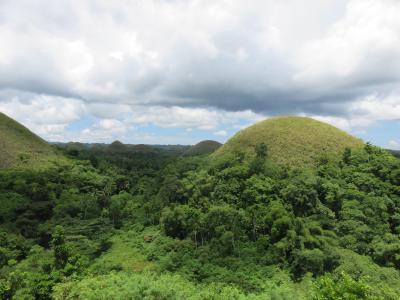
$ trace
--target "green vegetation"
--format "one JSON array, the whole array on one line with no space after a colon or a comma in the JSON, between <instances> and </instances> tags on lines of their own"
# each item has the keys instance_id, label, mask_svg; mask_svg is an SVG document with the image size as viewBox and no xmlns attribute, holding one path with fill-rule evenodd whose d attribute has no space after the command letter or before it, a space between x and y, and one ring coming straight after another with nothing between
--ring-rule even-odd
<instances>
[{"instance_id":1,"label":"green vegetation","mask_svg":"<svg viewBox=\"0 0 400 300\"><path fill-rule=\"evenodd\" d=\"M325 300L370 299L400 299L400 161L388 152L368 144L328 156L313 163L290 167L270 158L274 150L266 142L256 143L248 155L228 153L209 156L181 156L185 148L134 146L117 142L110 145L64 145L62 150L69 159L69 164L55 162L45 168L11 168L0 171L0 299L256 299Z\"/></svg>"},{"instance_id":2,"label":"green vegetation","mask_svg":"<svg viewBox=\"0 0 400 300\"><path fill-rule=\"evenodd\" d=\"M39 137L17 122L0 112L0 169L3 168L15 166L22 166L29 167L38 166L42 164L46 164L48 160L55 157L55 153L54 149Z\"/></svg>"},{"instance_id":3,"label":"green vegetation","mask_svg":"<svg viewBox=\"0 0 400 300\"><path fill-rule=\"evenodd\" d=\"M265 143L268 149L268 156L270 160L280 165L292 167L314 166L322 159L329 158L334 158L341 155L346 148L358 149L363 147L363 142L332 126L322 122L309 118L289 116L271 118L249 127L239 132L225 144L217 150L214 156L219 157L229 155L235 156L239 155L252 156L254 153L254 147L258 144Z\"/></svg>"},{"instance_id":4,"label":"green vegetation","mask_svg":"<svg viewBox=\"0 0 400 300\"><path fill-rule=\"evenodd\" d=\"M200 142L186 150L183 155L186 156L205 155L211 154L212 153L222 146L222 144L218 142L211 140L206 140Z\"/></svg>"}]
</instances>

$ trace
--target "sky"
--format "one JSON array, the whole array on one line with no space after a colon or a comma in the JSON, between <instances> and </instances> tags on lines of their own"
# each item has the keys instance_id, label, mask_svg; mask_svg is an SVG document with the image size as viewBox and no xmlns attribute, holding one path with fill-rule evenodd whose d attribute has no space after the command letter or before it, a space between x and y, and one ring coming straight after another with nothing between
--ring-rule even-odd
<instances>
[{"instance_id":1,"label":"sky","mask_svg":"<svg viewBox=\"0 0 400 300\"><path fill-rule=\"evenodd\" d=\"M400 0L184 0L57 0L0 0L0 111L14 118L48 141L110 142L117 140L127 143L170 144L193 144L207 138L224 142L239 130L266 118L278 115L298 115L311 117L334 125L376 145L400 150Z\"/></svg>"}]
</instances>

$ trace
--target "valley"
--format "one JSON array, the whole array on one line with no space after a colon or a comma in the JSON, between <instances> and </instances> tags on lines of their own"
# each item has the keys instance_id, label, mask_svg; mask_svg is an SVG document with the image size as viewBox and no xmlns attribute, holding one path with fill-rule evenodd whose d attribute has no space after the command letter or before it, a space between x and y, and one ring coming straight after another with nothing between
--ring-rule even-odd
<instances>
[{"instance_id":1,"label":"valley","mask_svg":"<svg viewBox=\"0 0 400 300\"><path fill-rule=\"evenodd\" d=\"M261 299L316 299L400 299L400 160L386 150L372 145L330 125L308 118L287 116L270 118L240 131L223 145L209 139L193 146L177 145L131 145L118 141L108 144L57 143L49 144L9 117L0 113L0 299Z\"/></svg>"}]
</instances>

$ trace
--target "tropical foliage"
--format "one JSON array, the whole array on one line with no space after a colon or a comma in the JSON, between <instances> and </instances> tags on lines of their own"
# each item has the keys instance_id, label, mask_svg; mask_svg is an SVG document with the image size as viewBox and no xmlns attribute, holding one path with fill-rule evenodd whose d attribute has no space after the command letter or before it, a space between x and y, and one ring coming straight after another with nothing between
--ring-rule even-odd
<instances>
[{"instance_id":1,"label":"tropical foliage","mask_svg":"<svg viewBox=\"0 0 400 300\"><path fill-rule=\"evenodd\" d=\"M185 149L177 148L131 147L115 141L111 146L74 148L64 147L61 151L70 158L57 160L41 168L9 168L0 171L0 299L316 299L400 299L400 161L388 152L368 144L358 149L345 148L339 156L324 156L313 165L287 166L270 158L271 150L267 144L255 143L251 155L241 153L206 156L181 156Z\"/></svg>"}]
</instances>

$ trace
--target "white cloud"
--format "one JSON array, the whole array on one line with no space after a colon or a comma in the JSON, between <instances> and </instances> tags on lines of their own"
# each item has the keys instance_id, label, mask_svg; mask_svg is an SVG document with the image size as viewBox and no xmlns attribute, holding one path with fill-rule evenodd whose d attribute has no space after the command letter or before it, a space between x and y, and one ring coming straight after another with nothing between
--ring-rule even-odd
<instances>
[{"instance_id":1,"label":"white cloud","mask_svg":"<svg viewBox=\"0 0 400 300\"><path fill-rule=\"evenodd\" d=\"M16 97L14 97L8 100L0 100L0 110L21 123L39 135L50 140L58 139L62 135L66 128L70 123L78 120L86 114L86 110L82 101L75 99L42 95L33 95L32 98L23 99Z\"/></svg>"},{"instance_id":2,"label":"white cloud","mask_svg":"<svg viewBox=\"0 0 400 300\"><path fill-rule=\"evenodd\" d=\"M128 121L137 124L147 125L148 124L153 124L165 128L182 128L193 129L212 130L221 125L233 124L243 120L254 122L263 119L262 115L254 113L248 110L244 111L228 112L220 110L200 108L187 108L175 106L173 107L164 107L159 106L155 107L132 107L132 115Z\"/></svg>"},{"instance_id":3,"label":"white cloud","mask_svg":"<svg viewBox=\"0 0 400 300\"><path fill-rule=\"evenodd\" d=\"M154 124L161 127L170 128L187 128L210 129L217 127L218 118L217 111L211 111L206 109L198 108L193 109L180 107L173 107L169 108L165 107L154 107L148 108L144 106L133 112L133 115L131 120L133 123L144 124Z\"/></svg>"},{"instance_id":4,"label":"white cloud","mask_svg":"<svg viewBox=\"0 0 400 300\"><path fill-rule=\"evenodd\" d=\"M82 102L76 99L41 95L35 95L27 100L14 97L7 101L0 101L0 109L18 120L22 122L27 121L33 122L39 124L65 124L79 119L85 112L85 107Z\"/></svg>"},{"instance_id":5,"label":"white cloud","mask_svg":"<svg viewBox=\"0 0 400 300\"><path fill-rule=\"evenodd\" d=\"M372 126L381 121L400 121L400 97L397 95L393 95L380 98L377 94L371 95L355 101L350 105L347 108L343 116L336 117L334 116L323 116L310 114L309 116L321 121L329 123L344 130L349 131L363 132L365 128Z\"/></svg>"},{"instance_id":6,"label":"white cloud","mask_svg":"<svg viewBox=\"0 0 400 300\"><path fill-rule=\"evenodd\" d=\"M121 118L126 115L128 115L133 112L132 111L132 107L130 105L115 103L88 103L86 105L88 112L89 112L95 116L101 118L109 119L109 118L113 119L117 118Z\"/></svg>"},{"instance_id":7,"label":"white cloud","mask_svg":"<svg viewBox=\"0 0 400 300\"><path fill-rule=\"evenodd\" d=\"M118 120L112 119L104 119L100 121L97 126L99 129L110 130L116 130L121 132L125 132L126 130L126 128L122 122Z\"/></svg>"},{"instance_id":8,"label":"white cloud","mask_svg":"<svg viewBox=\"0 0 400 300\"><path fill-rule=\"evenodd\" d=\"M320 82L329 85L329 81L337 81L344 85L355 81L380 80L382 77L400 79L400 64L399 60L400 42L400 20L399 16L400 2L395 0L354 0L348 2L346 12L343 18L339 20L330 27L326 35L321 38L308 41L300 50L295 62L299 69L294 79Z\"/></svg>"},{"instance_id":9,"label":"white cloud","mask_svg":"<svg viewBox=\"0 0 400 300\"><path fill-rule=\"evenodd\" d=\"M382 76L382 69L390 78L399 73L392 63L389 71L380 65L398 56L399 34L398 2L394 0L310 1L305 5L303 1L295 0L286 1L256 0L250 6L247 1L143 1L135 2L123 0L111 1L57 1L57 5L47 0L38 0L34 5L27 1L6 1L0 3L2 25L0 29L0 85L37 93L75 96L89 102L105 102L141 105L213 106L220 109L239 110L249 109L266 111L284 106L289 111L293 104L315 96L316 86L303 87L308 81L328 77L335 80L325 81L327 89L344 75L348 76L367 73L372 76ZM348 85L357 84L359 78L354 78Z\"/></svg>"},{"instance_id":10,"label":"white cloud","mask_svg":"<svg viewBox=\"0 0 400 300\"><path fill-rule=\"evenodd\" d=\"M213 132L214 135L223 137L227 136L227 132L224 130L218 130L220 131Z\"/></svg>"},{"instance_id":11,"label":"white cloud","mask_svg":"<svg viewBox=\"0 0 400 300\"><path fill-rule=\"evenodd\" d=\"M109 142L118 139L124 139L127 132L134 129L120 121L115 119L101 119L90 127L83 130L78 137L75 137L75 141L77 139L81 141L102 142Z\"/></svg>"},{"instance_id":12,"label":"white cloud","mask_svg":"<svg viewBox=\"0 0 400 300\"><path fill-rule=\"evenodd\" d=\"M364 128L383 120L395 120L399 118L400 88L400 2L396 0L347 0L329 1L311 0L306 2L299 0L277 1L271 0L239 1L170 1L84 0L75 2L40 0L34 2L5 0L0 3L0 109L49 139L68 137L68 125L89 115L100 121L86 133L101 138L102 133L111 138L128 133L131 126L143 126L149 124L165 128L201 129L216 132L251 124L267 115L284 114L304 114L329 122L346 130Z\"/></svg>"},{"instance_id":13,"label":"white cloud","mask_svg":"<svg viewBox=\"0 0 400 300\"><path fill-rule=\"evenodd\" d=\"M391 139L388 143L388 148L391 149L396 150L400 150L400 141L392 140Z\"/></svg>"},{"instance_id":14,"label":"white cloud","mask_svg":"<svg viewBox=\"0 0 400 300\"><path fill-rule=\"evenodd\" d=\"M364 119L368 119L372 122L380 120L400 120L400 95L394 95L386 97L381 98L377 95L371 95L361 100L357 101L351 106L350 110L356 114L362 115Z\"/></svg>"}]
</instances>

